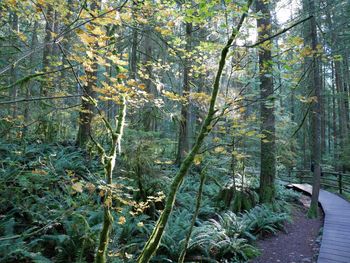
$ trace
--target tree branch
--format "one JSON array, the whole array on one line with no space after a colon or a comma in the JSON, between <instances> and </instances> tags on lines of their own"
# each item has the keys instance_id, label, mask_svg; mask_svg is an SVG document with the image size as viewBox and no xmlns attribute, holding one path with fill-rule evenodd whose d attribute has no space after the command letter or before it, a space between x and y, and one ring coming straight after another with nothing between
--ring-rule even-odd
<instances>
[{"instance_id":1,"label":"tree branch","mask_svg":"<svg viewBox=\"0 0 350 263\"><path fill-rule=\"evenodd\" d=\"M273 35L263 39L259 41L252 45L246 45L243 47L252 48L253 48L266 42L288 31L298 25L305 22L306 21L312 18L313 17L312 15L308 17L299 21L288 27L280 31Z\"/></svg>"},{"instance_id":2,"label":"tree branch","mask_svg":"<svg viewBox=\"0 0 350 263\"><path fill-rule=\"evenodd\" d=\"M44 100L62 99L66 98L70 98L79 97L83 96L83 94L77 94L75 95L71 95L59 96L55 96L49 97L51 96L46 97L42 97L26 98L9 101L6 101L0 102L0 105L11 104L21 102L37 101Z\"/></svg>"}]
</instances>

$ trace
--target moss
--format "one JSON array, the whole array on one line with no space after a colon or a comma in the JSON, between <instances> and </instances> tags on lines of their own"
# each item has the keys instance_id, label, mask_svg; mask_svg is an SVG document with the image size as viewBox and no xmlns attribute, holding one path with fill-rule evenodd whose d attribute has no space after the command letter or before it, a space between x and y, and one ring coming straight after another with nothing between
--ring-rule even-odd
<instances>
[{"instance_id":1,"label":"moss","mask_svg":"<svg viewBox=\"0 0 350 263\"><path fill-rule=\"evenodd\" d=\"M106 261L106 257L109 239L110 232L113 220L113 218L110 211L110 208L106 206L104 212L104 219L103 226L102 230L100 234L100 241L96 255L95 262L96 263L105 263Z\"/></svg>"},{"instance_id":2,"label":"moss","mask_svg":"<svg viewBox=\"0 0 350 263\"><path fill-rule=\"evenodd\" d=\"M318 205L312 204L309 209L307 214L308 218L313 219L318 218Z\"/></svg>"},{"instance_id":3,"label":"moss","mask_svg":"<svg viewBox=\"0 0 350 263\"><path fill-rule=\"evenodd\" d=\"M259 202L262 203L272 203L274 200L276 192L276 190L274 185L266 185L262 187L260 187Z\"/></svg>"}]
</instances>

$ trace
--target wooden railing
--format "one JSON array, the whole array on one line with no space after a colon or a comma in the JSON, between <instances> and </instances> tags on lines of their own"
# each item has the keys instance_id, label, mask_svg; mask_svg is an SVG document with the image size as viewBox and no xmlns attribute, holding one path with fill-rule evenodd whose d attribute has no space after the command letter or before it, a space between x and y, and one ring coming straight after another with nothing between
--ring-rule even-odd
<instances>
[{"instance_id":1,"label":"wooden railing","mask_svg":"<svg viewBox=\"0 0 350 263\"><path fill-rule=\"evenodd\" d=\"M345 193L350 194L350 174L343 173L330 171L322 171L321 182L321 186L328 188L330 188L336 190L341 194ZM313 175L311 171L309 170L291 170L288 176L285 176L288 181L302 183L308 183L312 184Z\"/></svg>"}]
</instances>

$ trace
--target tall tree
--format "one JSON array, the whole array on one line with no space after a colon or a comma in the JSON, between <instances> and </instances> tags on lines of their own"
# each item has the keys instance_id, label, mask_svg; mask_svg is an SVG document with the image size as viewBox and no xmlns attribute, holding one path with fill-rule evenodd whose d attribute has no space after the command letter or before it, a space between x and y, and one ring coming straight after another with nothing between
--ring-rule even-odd
<instances>
[{"instance_id":1,"label":"tall tree","mask_svg":"<svg viewBox=\"0 0 350 263\"><path fill-rule=\"evenodd\" d=\"M10 27L12 32L11 32L10 36L12 36L10 45L11 45L16 48L18 48L16 39L17 39L18 28L19 26L18 16L15 12L11 12L10 15ZM15 83L18 77L18 71L16 65L11 66L10 75L10 79L9 84ZM17 85L14 85L9 91L9 97L14 100L17 98L18 89ZM17 114L17 105L15 102L12 106L12 112L11 114L13 118L16 118Z\"/></svg>"},{"instance_id":2,"label":"tall tree","mask_svg":"<svg viewBox=\"0 0 350 263\"><path fill-rule=\"evenodd\" d=\"M311 160L313 168L313 183L312 198L310 208L308 212L309 217L313 218L318 216L318 201L320 186L320 180L321 170L320 166L321 162L321 98L321 80L319 64L319 55L317 51L318 47L318 42L316 21L315 14L315 4L314 0L307 0L306 6L313 17L310 20L310 32L311 48L313 52L312 69L309 76L311 91L314 95L315 100L314 100L311 113L312 114L311 118L312 122L311 127L311 136L312 140L311 145L312 146L311 153Z\"/></svg>"},{"instance_id":3,"label":"tall tree","mask_svg":"<svg viewBox=\"0 0 350 263\"><path fill-rule=\"evenodd\" d=\"M189 116L190 90L190 59L189 55L191 51L191 42L193 26L191 22L186 22L185 25L186 42L185 47L186 54L185 55L183 70L183 87L182 91L183 97L187 98L185 102L181 106L181 112L179 124L178 148L177 152L176 163L180 164L184 159L189 150L190 145L189 144L189 133L188 135L189 130L188 125L189 127L189 120L190 114Z\"/></svg>"},{"instance_id":4,"label":"tall tree","mask_svg":"<svg viewBox=\"0 0 350 263\"><path fill-rule=\"evenodd\" d=\"M273 86L272 67L273 66L271 50L271 41L266 41L259 49L258 53L259 57L260 91L261 103L260 107L261 121L261 131L264 136L261 140L261 159L260 184L259 195L261 203L272 202L275 196L275 188L274 184L276 168L275 159L275 127L274 104L274 100L273 96L274 92ZM258 33L258 38L261 40L271 35L271 15L268 1L262 0L258 0L256 3L256 11L261 13L260 17L257 19Z\"/></svg>"},{"instance_id":5,"label":"tall tree","mask_svg":"<svg viewBox=\"0 0 350 263\"><path fill-rule=\"evenodd\" d=\"M145 69L147 77L143 81L145 85L145 90L149 95L152 100L158 96L156 87L152 81L153 77L153 66L152 68L153 60L152 62L153 56L153 51L152 53L153 48L152 44L153 44L152 38L153 34L152 30L150 26L145 26L144 31L144 53L143 64L145 65ZM142 117L144 129L147 131L155 131L157 128L156 109L152 106L152 102L147 102L144 108L144 112Z\"/></svg>"},{"instance_id":6,"label":"tall tree","mask_svg":"<svg viewBox=\"0 0 350 263\"><path fill-rule=\"evenodd\" d=\"M91 100L83 97L82 100L82 104L81 109L79 113L79 127L76 142L77 146L84 147L88 142L90 137L91 131L91 124L94 110L94 106ZM97 61L95 57L93 57L90 62L91 64L90 66L85 68L86 78L86 84L84 86L82 91L85 97L95 98L95 93L94 88L97 82L98 65ZM101 0L93 0L89 9L93 12L95 12L99 10L101 4ZM97 45L97 41L92 43L92 49L96 49ZM97 37L96 35L92 37Z\"/></svg>"}]
</instances>

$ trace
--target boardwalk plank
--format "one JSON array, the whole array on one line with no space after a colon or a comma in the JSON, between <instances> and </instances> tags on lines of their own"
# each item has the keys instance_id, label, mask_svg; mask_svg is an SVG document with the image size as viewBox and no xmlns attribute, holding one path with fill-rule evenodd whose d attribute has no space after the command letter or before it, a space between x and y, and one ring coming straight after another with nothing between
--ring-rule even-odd
<instances>
[{"instance_id":1,"label":"boardwalk plank","mask_svg":"<svg viewBox=\"0 0 350 263\"><path fill-rule=\"evenodd\" d=\"M318 259L317 263L350 263L350 203L337 195L324 190L320 190L319 201L325 214L322 240ZM312 186L308 184L292 184L291 187L302 191L311 195L312 191Z\"/></svg>"}]
</instances>

